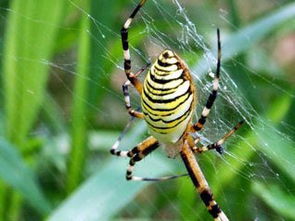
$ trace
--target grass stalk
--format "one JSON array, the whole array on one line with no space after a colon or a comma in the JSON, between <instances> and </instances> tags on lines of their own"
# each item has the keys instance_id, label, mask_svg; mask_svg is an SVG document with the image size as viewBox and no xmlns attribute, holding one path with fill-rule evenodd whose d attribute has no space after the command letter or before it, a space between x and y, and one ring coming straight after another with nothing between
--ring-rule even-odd
<instances>
[{"instance_id":1,"label":"grass stalk","mask_svg":"<svg viewBox=\"0 0 295 221\"><path fill-rule=\"evenodd\" d=\"M62 11L64 2L57 0L50 1L44 0L37 1L31 0L12 0L10 7L10 12L7 19L7 27L5 35L3 54L3 82L5 117L5 135L9 141L21 150L25 148L28 134L35 122L42 102L48 76L49 65L47 61L51 58L54 47L55 37L58 29L58 25L61 20ZM11 204L7 211L13 213L13 219L18 221L21 205L21 197L16 193L12 193L11 198ZM7 202L1 201L0 207L5 206ZM0 196L2 201L5 197Z\"/></svg>"},{"instance_id":2,"label":"grass stalk","mask_svg":"<svg viewBox=\"0 0 295 221\"><path fill-rule=\"evenodd\" d=\"M89 29L90 22L88 16L84 15L82 19L81 26L80 39L78 53L78 59L77 74L75 80L72 114L71 137L71 151L68 166L67 188L67 192L70 193L78 186L82 178L87 150L87 139L88 105L87 101L89 84L88 82L89 66L89 59L90 43L89 34L85 31Z\"/></svg>"},{"instance_id":3,"label":"grass stalk","mask_svg":"<svg viewBox=\"0 0 295 221\"><path fill-rule=\"evenodd\" d=\"M7 195L8 195L6 190L8 189L6 184L4 182L0 181L0 203L1 201L0 208L0 221L4 221L6 220L5 218L6 212L5 214L6 208L6 204L3 204L3 202L7 202Z\"/></svg>"},{"instance_id":4,"label":"grass stalk","mask_svg":"<svg viewBox=\"0 0 295 221\"><path fill-rule=\"evenodd\" d=\"M23 198L18 192L14 191L12 191L11 194L10 204L7 213L7 220L10 221L20 220L20 214L22 206Z\"/></svg>"}]
</instances>

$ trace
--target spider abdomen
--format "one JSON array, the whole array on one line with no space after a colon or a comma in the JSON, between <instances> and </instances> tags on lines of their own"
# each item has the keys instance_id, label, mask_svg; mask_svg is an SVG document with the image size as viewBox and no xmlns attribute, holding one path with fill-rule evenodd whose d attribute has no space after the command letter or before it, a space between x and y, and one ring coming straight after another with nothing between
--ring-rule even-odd
<instances>
[{"instance_id":1,"label":"spider abdomen","mask_svg":"<svg viewBox=\"0 0 295 221\"><path fill-rule=\"evenodd\" d=\"M195 103L195 92L189 71L183 61L173 52L169 50L164 50L160 55L147 74L144 83L142 94L141 104L145 120L147 123L150 133L162 143L176 143L181 138L190 122Z\"/></svg>"}]
</instances>

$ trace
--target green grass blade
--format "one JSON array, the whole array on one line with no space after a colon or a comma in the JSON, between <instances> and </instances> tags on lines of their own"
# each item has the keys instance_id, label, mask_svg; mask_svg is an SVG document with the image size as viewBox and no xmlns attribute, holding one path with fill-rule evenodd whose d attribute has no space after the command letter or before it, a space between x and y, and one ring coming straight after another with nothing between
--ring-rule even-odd
<instances>
[{"instance_id":1,"label":"green grass blade","mask_svg":"<svg viewBox=\"0 0 295 221\"><path fill-rule=\"evenodd\" d=\"M295 150L294 148L295 144L294 140L293 143L286 135L278 133L278 131L273 127L264 127L266 128L261 128L257 131L260 136L260 139L263 144L259 145L258 146L259 149L274 163L292 179L295 184Z\"/></svg>"},{"instance_id":2,"label":"green grass blade","mask_svg":"<svg viewBox=\"0 0 295 221\"><path fill-rule=\"evenodd\" d=\"M242 171L248 164L255 155L259 149L264 149L266 145L269 149L267 150L271 152L273 148L277 148L275 144L271 143L267 137L261 135L261 128L274 128L274 125L269 123L261 117L258 117L256 122L252 124L252 129L247 133L243 135L244 139L240 142L231 147L229 156L225 156L226 160L222 161L218 166L216 170L216 174L218 174L218 179L214 179L215 182L210 183L211 188L218 202L222 202L222 198L217 198L222 195L224 188L231 185L232 180L239 179L240 173L237 171ZM278 98L272 103L276 104L272 106L265 115L272 121L277 124L284 118L288 111L291 106L292 99L288 96ZM206 211L201 211L200 213L206 214ZM276 133L275 137L279 136ZM290 157L291 157L295 154L293 153ZM292 162L291 160L288 165ZM263 142L263 145L260 143ZM278 133L278 131L274 132Z\"/></svg>"},{"instance_id":3,"label":"green grass blade","mask_svg":"<svg viewBox=\"0 0 295 221\"><path fill-rule=\"evenodd\" d=\"M127 182L124 177L128 162L128 159L113 157L115 158L105 164L102 170L95 174L87 180L79 188L79 189L70 196L54 211L49 218L50 221L65 220L107 220L135 197L138 192L148 184L144 182ZM146 133L146 126L144 122L140 122L132 129L131 129L122 142L121 147L131 147L142 140L142 136ZM172 168L171 162L169 163L166 157L157 158L154 154L152 158L147 157L148 165L157 165L157 167L151 176L155 177L160 176L163 174L174 174ZM151 171L149 166L143 167L144 161L139 164L138 174L150 174L147 172ZM111 138L112 143L117 139L116 135Z\"/></svg>"},{"instance_id":4,"label":"green grass blade","mask_svg":"<svg viewBox=\"0 0 295 221\"><path fill-rule=\"evenodd\" d=\"M6 27L2 62L3 66L3 86L5 117L5 134L8 140L19 148L24 148L27 135L33 125L42 102L47 80L49 67L49 60L51 59L55 41L61 18L64 1L54 0L50 1L44 0L37 1L31 0L15 0L11 2ZM7 213L16 219L19 215L19 210L21 206L21 199L18 194L12 193L11 200ZM0 194L0 208L5 204L5 196Z\"/></svg>"},{"instance_id":5,"label":"green grass blade","mask_svg":"<svg viewBox=\"0 0 295 221\"><path fill-rule=\"evenodd\" d=\"M60 107L54 99L50 94L46 93L45 96L46 102L43 103L42 108L42 113L43 113L42 117L49 127L50 127L54 134L64 134L66 130L66 125L65 120L62 115L62 111Z\"/></svg>"},{"instance_id":6,"label":"green grass blade","mask_svg":"<svg viewBox=\"0 0 295 221\"><path fill-rule=\"evenodd\" d=\"M40 105L42 101L48 75L48 71L49 67L48 62L51 58L55 40L61 18L64 1L55 0L51 1L43 0L38 1L30 0L14 0L11 5L11 9L8 18L7 29L5 35L3 63L3 76L6 122L6 129L8 138L19 146L24 140L28 132L31 128L36 118Z\"/></svg>"},{"instance_id":7,"label":"green grass blade","mask_svg":"<svg viewBox=\"0 0 295 221\"><path fill-rule=\"evenodd\" d=\"M262 139L264 143L268 143L268 139L257 137L257 135L260 135L258 131L262 128L271 128L274 126L269 124L261 125L261 122L266 122L265 120L261 119L253 125L253 129L244 136L247 143L243 141L235 145L239 148L232 147L231 154L238 158L243 159L238 161L234 158L228 158L226 162L220 164L219 168L221 168L218 172L218 175L221 177L216 184L216 187L213 188L217 195L221 188L227 185L230 181L234 179L234 176L238 175L237 171L241 170L245 165L244 161L248 161L252 157L256 150L251 147L263 148L259 144ZM287 96L281 97L273 102L275 105L271 107L266 114L267 117L275 123L279 123L283 119L291 105L292 100ZM227 168L228 163L235 170L227 170L221 169L223 168ZM273 144L269 143L270 147Z\"/></svg>"},{"instance_id":8,"label":"green grass blade","mask_svg":"<svg viewBox=\"0 0 295 221\"><path fill-rule=\"evenodd\" d=\"M222 60L225 61L244 52L249 49L252 45L256 43L276 28L281 24L287 21L295 18L295 3L291 3L287 5L268 15L251 24L228 37L222 44ZM204 73L217 64L213 63L208 63L208 60L205 58L200 60L196 67L192 68L196 73Z\"/></svg>"},{"instance_id":9,"label":"green grass blade","mask_svg":"<svg viewBox=\"0 0 295 221\"><path fill-rule=\"evenodd\" d=\"M70 220L74 221L75 220L108 220L124 206L134 198L138 192L148 184L147 182L129 182L125 180L125 170L128 160L120 159L113 159L107 163L101 171L94 175L89 179L56 210L52 214L48 221ZM169 164L164 161L154 156L148 159L150 165L158 165L161 160L161 164L160 169L154 171L153 176L159 176L171 171ZM146 173L151 170L148 169L141 168L139 173Z\"/></svg>"},{"instance_id":10,"label":"green grass blade","mask_svg":"<svg viewBox=\"0 0 295 221\"><path fill-rule=\"evenodd\" d=\"M84 166L87 149L87 143L86 141L87 137L88 111L89 105L87 101L89 90L89 73L90 51L90 36L86 30L88 30L90 26L90 21L88 16L84 15L82 19L81 26L80 39L78 53L78 57L77 74L75 78L75 82L73 104L71 142L71 152L68 164L67 191L69 193L73 191L77 187L81 181L82 176L84 171Z\"/></svg>"},{"instance_id":11,"label":"green grass blade","mask_svg":"<svg viewBox=\"0 0 295 221\"><path fill-rule=\"evenodd\" d=\"M26 166L18 152L17 153L16 148L4 140L0 138L0 176L2 180L6 183L10 185L22 195L33 207L41 213L44 214L49 212L50 208L49 204L36 183L34 175L32 171Z\"/></svg>"},{"instance_id":12,"label":"green grass blade","mask_svg":"<svg viewBox=\"0 0 295 221\"><path fill-rule=\"evenodd\" d=\"M290 219L295 220L295 215L294 211L295 205L295 196L289 193L285 193L279 186L273 185L265 185L261 183L257 182L253 183L252 188L254 192L258 196L269 206L282 216Z\"/></svg>"},{"instance_id":13,"label":"green grass blade","mask_svg":"<svg viewBox=\"0 0 295 221\"><path fill-rule=\"evenodd\" d=\"M256 122L251 125L253 129L247 133L243 135L244 140L231 147L230 155L236 157L229 157L225 156L226 160L219 164L217 169L216 174L218 174L218 179L214 179L215 182L210 183L211 188L215 196L221 196L223 189L229 185L231 185L231 181L237 179L239 175L238 171L242 171L248 164L247 164L256 153L256 149L252 148L255 147L260 148L261 138L257 132L261 128L271 128L274 126L269 124L261 125L261 122L267 122L260 117ZM271 120L275 123L279 123L283 119L291 105L292 99L286 95L285 97L281 97L273 102L275 105L271 106L268 111L265 115ZM217 198L217 201L222 201L222 198ZM263 143L268 143L268 141L264 139ZM270 148L273 144L268 144ZM205 214L205 211L200 212Z\"/></svg>"}]
</instances>

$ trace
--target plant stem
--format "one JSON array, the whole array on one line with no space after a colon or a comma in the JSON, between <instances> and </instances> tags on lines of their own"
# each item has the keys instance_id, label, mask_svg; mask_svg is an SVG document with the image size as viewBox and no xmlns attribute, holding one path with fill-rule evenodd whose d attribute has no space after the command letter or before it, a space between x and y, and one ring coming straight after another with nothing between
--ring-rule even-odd
<instances>
[{"instance_id":1,"label":"plant stem","mask_svg":"<svg viewBox=\"0 0 295 221\"><path fill-rule=\"evenodd\" d=\"M78 185L81 181L84 169L87 143L86 136L87 138L87 130L88 114L87 107L88 103L86 102L88 94L88 77L89 69L88 71L89 63L89 41L90 43L89 35L86 31L89 27L89 18L85 15L82 19L81 27L80 40L78 52L78 60L77 73L75 81L74 94L72 113L72 118L71 145L71 149L70 158L68 164L67 193L71 193Z\"/></svg>"},{"instance_id":2,"label":"plant stem","mask_svg":"<svg viewBox=\"0 0 295 221\"><path fill-rule=\"evenodd\" d=\"M10 205L8 209L9 209L7 213L7 220L15 221L20 219L20 214L22 206L22 203L23 199L21 195L15 191L13 191L11 192L10 201Z\"/></svg>"}]
</instances>

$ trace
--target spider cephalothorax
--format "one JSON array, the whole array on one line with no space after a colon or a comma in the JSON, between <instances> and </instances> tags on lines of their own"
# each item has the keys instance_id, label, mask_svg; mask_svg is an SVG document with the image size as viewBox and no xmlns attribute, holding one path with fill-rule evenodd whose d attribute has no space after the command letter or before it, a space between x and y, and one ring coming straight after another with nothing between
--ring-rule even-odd
<instances>
[{"instance_id":1,"label":"spider cephalothorax","mask_svg":"<svg viewBox=\"0 0 295 221\"><path fill-rule=\"evenodd\" d=\"M146 178L133 176L132 174L135 164L153 151L159 147L160 143L165 146L169 157L175 157L178 153L181 156L190 177L209 212L215 220L224 221L229 220L214 199L208 184L200 168L194 155L196 153L201 153L212 149L221 154L223 150L221 146L227 138L233 134L241 125L242 121L215 143L208 145L200 145L200 137L195 138L190 134L202 130L212 106L216 98L219 85L221 53L220 34L217 29L218 48L217 67L213 83L213 88L199 119L194 125L192 122L192 117L196 104L196 92L194 84L188 68L184 61L174 52L170 50L164 50L159 56L147 72L143 85L137 77L145 68L137 73L132 73L131 68L131 61L128 42L128 29L135 15L147 0L141 0L121 29L122 44L124 53L124 67L125 73L128 79L123 86L123 92L125 99L125 104L128 111L131 116L145 120L152 136L149 137L129 151L122 151L118 149L122 137L121 135L111 149L111 153L115 155L130 158L129 165L126 174L126 180L147 181L157 181L173 179L184 175L163 177L159 178ZM135 111L131 106L128 88L131 84L133 85L141 97L141 102L142 112Z\"/></svg>"}]
</instances>

